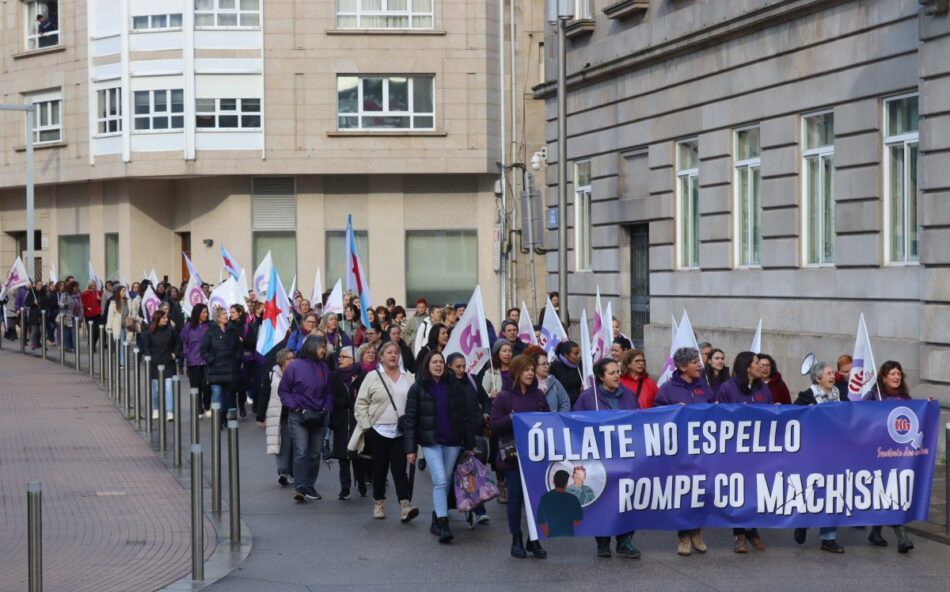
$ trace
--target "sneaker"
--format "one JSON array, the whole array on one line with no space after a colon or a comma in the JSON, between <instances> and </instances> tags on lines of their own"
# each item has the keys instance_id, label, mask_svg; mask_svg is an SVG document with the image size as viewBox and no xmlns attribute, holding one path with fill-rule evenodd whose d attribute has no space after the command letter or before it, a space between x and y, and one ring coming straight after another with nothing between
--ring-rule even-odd
<instances>
[{"instance_id":1,"label":"sneaker","mask_svg":"<svg viewBox=\"0 0 950 592\"><path fill-rule=\"evenodd\" d=\"M485 525L489 525L490 523L490 516L486 513L479 515L478 515L476 520L478 524Z\"/></svg>"},{"instance_id":2,"label":"sneaker","mask_svg":"<svg viewBox=\"0 0 950 592\"><path fill-rule=\"evenodd\" d=\"M173 422L174 420L174 414L169 412L170 413L166 413L166 421L169 422Z\"/></svg>"},{"instance_id":3,"label":"sneaker","mask_svg":"<svg viewBox=\"0 0 950 592\"><path fill-rule=\"evenodd\" d=\"M342 489L338 496L338 500L342 501L349 500L351 496L350 491L349 489Z\"/></svg>"},{"instance_id":4,"label":"sneaker","mask_svg":"<svg viewBox=\"0 0 950 592\"><path fill-rule=\"evenodd\" d=\"M293 497L293 499L299 503L304 503L306 498L305 494L303 491L299 490L295 490Z\"/></svg>"},{"instance_id":5,"label":"sneaker","mask_svg":"<svg viewBox=\"0 0 950 592\"><path fill-rule=\"evenodd\" d=\"M292 485L293 484L295 483L294 477L291 475L287 475L287 479L288 483Z\"/></svg>"},{"instance_id":6,"label":"sneaker","mask_svg":"<svg viewBox=\"0 0 950 592\"><path fill-rule=\"evenodd\" d=\"M807 529L803 528L795 528L794 531L794 539L797 544L801 545L806 542L807 534Z\"/></svg>"},{"instance_id":7,"label":"sneaker","mask_svg":"<svg viewBox=\"0 0 950 592\"><path fill-rule=\"evenodd\" d=\"M152 413L152 417L150 417L154 420L157 420L159 417L159 411L157 410L153 410Z\"/></svg>"},{"instance_id":8,"label":"sneaker","mask_svg":"<svg viewBox=\"0 0 950 592\"><path fill-rule=\"evenodd\" d=\"M314 489L310 492L305 492L305 499L312 501L322 500L322 496Z\"/></svg>"},{"instance_id":9,"label":"sneaker","mask_svg":"<svg viewBox=\"0 0 950 592\"><path fill-rule=\"evenodd\" d=\"M289 480L287 475L282 473L278 476L278 480L277 480L280 486L285 487L286 487L290 484L290 480Z\"/></svg>"},{"instance_id":10,"label":"sneaker","mask_svg":"<svg viewBox=\"0 0 950 592\"><path fill-rule=\"evenodd\" d=\"M203 418L207 419L211 419L212 417L212 411L210 410L206 410L202 415Z\"/></svg>"},{"instance_id":11,"label":"sneaker","mask_svg":"<svg viewBox=\"0 0 950 592\"><path fill-rule=\"evenodd\" d=\"M475 517L473 512L466 512L466 522L470 530L474 530L476 523Z\"/></svg>"},{"instance_id":12,"label":"sneaker","mask_svg":"<svg viewBox=\"0 0 950 592\"><path fill-rule=\"evenodd\" d=\"M681 556L687 556L691 555L691 544L690 539L687 535L678 537L677 553Z\"/></svg>"},{"instance_id":13,"label":"sneaker","mask_svg":"<svg viewBox=\"0 0 950 592\"><path fill-rule=\"evenodd\" d=\"M845 551L844 547L838 544L836 540L832 539L830 540L822 540L820 547L822 551L825 551L837 554L843 554Z\"/></svg>"}]
</instances>

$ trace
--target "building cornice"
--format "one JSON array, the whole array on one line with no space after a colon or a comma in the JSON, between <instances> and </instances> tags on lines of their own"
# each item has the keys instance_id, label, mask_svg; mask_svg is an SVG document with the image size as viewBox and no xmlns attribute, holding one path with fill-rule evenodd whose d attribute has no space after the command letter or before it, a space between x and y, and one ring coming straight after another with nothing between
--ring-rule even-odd
<instances>
[{"instance_id":1,"label":"building cornice","mask_svg":"<svg viewBox=\"0 0 950 592\"><path fill-rule=\"evenodd\" d=\"M590 67L581 72L569 73L567 79L567 88L574 88L636 70L739 37L839 4L850 0L792 0L740 15L731 20L721 22L668 41ZM551 80L532 88L536 100L556 96L556 80Z\"/></svg>"}]
</instances>

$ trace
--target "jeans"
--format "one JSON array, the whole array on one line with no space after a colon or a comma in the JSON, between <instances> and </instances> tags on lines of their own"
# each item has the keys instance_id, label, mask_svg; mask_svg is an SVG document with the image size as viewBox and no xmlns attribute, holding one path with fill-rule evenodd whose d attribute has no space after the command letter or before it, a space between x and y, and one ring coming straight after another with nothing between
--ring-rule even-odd
<instances>
[{"instance_id":1,"label":"jeans","mask_svg":"<svg viewBox=\"0 0 950 592\"><path fill-rule=\"evenodd\" d=\"M71 349L75 349L76 345L74 341L74 335L73 328L68 326L64 326L64 346L67 350Z\"/></svg>"},{"instance_id":2,"label":"jeans","mask_svg":"<svg viewBox=\"0 0 950 592\"><path fill-rule=\"evenodd\" d=\"M820 530L820 536L821 540L836 540L836 535L837 527L821 527Z\"/></svg>"},{"instance_id":3,"label":"jeans","mask_svg":"<svg viewBox=\"0 0 950 592\"><path fill-rule=\"evenodd\" d=\"M375 430L371 429L366 432L366 440L372 455L372 474L373 496L376 501L385 499L386 476L387 472L391 473L396 491L398 500L409 500L411 496L407 473L407 461L404 446L404 438L401 436L393 439L380 436Z\"/></svg>"},{"instance_id":4,"label":"jeans","mask_svg":"<svg viewBox=\"0 0 950 592\"><path fill-rule=\"evenodd\" d=\"M210 384L211 398L211 403L219 403L223 411L227 412L236 411L236 405L232 389L231 389L230 385L216 384Z\"/></svg>"},{"instance_id":5,"label":"jeans","mask_svg":"<svg viewBox=\"0 0 950 592\"><path fill-rule=\"evenodd\" d=\"M461 446L446 446L437 444L432 446L423 446L422 450L432 481L433 508L438 518L448 517L448 493L454 468L461 451Z\"/></svg>"},{"instance_id":6,"label":"jeans","mask_svg":"<svg viewBox=\"0 0 950 592\"><path fill-rule=\"evenodd\" d=\"M316 490L314 486L318 476L320 467L320 448L326 428L326 424L319 426L305 426L300 423L303 414L291 411L288 418L289 435L293 446L293 473L296 489L305 493L312 493Z\"/></svg>"},{"instance_id":7,"label":"jeans","mask_svg":"<svg viewBox=\"0 0 950 592\"><path fill-rule=\"evenodd\" d=\"M164 378L165 388L165 405L166 413L173 413L173 382L171 376L167 376ZM160 410L159 403L159 382L157 377L151 379L151 395L153 410L156 411Z\"/></svg>"},{"instance_id":8,"label":"jeans","mask_svg":"<svg viewBox=\"0 0 950 592\"><path fill-rule=\"evenodd\" d=\"M522 536L521 521L522 512L524 504L524 499L520 471L516 468L513 469L507 469L503 470L505 482L508 492L508 502L506 507L509 530L512 535Z\"/></svg>"},{"instance_id":9,"label":"jeans","mask_svg":"<svg viewBox=\"0 0 950 592\"><path fill-rule=\"evenodd\" d=\"M125 346L127 337L125 328L123 326L118 337L113 340L113 347L118 350L119 363L121 367L125 367L125 356L126 350ZM167 372L172 368L166 368Z\"/></svg>"},{"instance_id":10,"label":"jeans","mask_svg":"<svg viewBox=\"0 0 950 592\"><path fill-rule=\"evenodd\" d=\"M279 426L280 436L280 448L276 457L277 469L278 475L283 474L293 476L293 464L294 450L293 441L290 435L289 426L287 422L281 422Z\"/></svg>"}]
</instances>

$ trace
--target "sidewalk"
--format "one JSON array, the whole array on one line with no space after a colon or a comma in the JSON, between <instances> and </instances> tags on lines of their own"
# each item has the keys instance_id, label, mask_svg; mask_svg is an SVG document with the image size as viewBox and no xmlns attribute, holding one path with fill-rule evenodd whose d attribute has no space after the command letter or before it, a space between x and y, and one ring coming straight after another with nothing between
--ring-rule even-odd
<instances>
[{"instance_id":1,"label":"sidewalk","mask_svg":"<svg viewBox=\"0 0 950 592\"><path fill-rule=\"evenodd\" d=\"M5 342L0 357L0 462L0 591L21 591L27 588L27 509L26 488L29 481L43 482L43 545L44 591L131 591L154 590L190 574L190 498L140 436L135 433L94 381L56 363L59 350L51 350L50 361L19 354ZM209 555L216 545L215 530L205 521L205 556Z\"/></svg>"}]
</instances>

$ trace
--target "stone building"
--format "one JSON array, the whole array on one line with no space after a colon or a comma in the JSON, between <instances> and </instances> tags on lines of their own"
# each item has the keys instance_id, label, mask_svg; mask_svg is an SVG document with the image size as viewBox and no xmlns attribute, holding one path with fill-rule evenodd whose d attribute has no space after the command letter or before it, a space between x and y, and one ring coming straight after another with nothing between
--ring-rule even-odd
<instances>
[{"instance_id":1,"label":"stone building","mask_svg":"<svg viewBox=\"0 0 950 592\"><path fill-rule=\"evenodd\" d=\"M621 313L624 329L647 348L649 368L658 370L669 348L671 317L686 308L699 335L732 355L749 347L758 318L763 319L763 350L775 356L792 389L806 386L797 369L808 351L830 361L852 350L860 312L866 317L877 363L900 360L916 395L934 394L950 404L950 71L950 24L946 0L577 0L577 18L567 23L568 198L570 314L576 320L598 285ZM556 228L556 120L554 27L548 26L546 82L535 90L546 102L548 154L547 197L549 230ZM556 254L549 251L548 272L557 272ZM556 232L547 232L546 247L556 249Z\"/></svg>"},{"instance_id":2,"label":"stone building","mask_svg":"<svg viewBox=\"0 0 950 592\"><path fill-rule=\"evenodd\" d=\"M242 266L252 268L271 249L285 285L295 276L307 297L318 267L327 290L343 272L343 231L350 212L375 300L392 296L402 303L423 294L441 303L465 299L479 282L491 311L498 309L498 274L494 267L500 113L515 95L499 91L499 8L496 3L455 0L287 0L15 0L0 4L1 103L35 102L37 273L46 277L51 264L84 280L89 259L105 278L135 280L152 267L175 283L187 275L180 252L188 252L206 280L219 281L219 246L225 246ZM23 114L0 113L0 262L5 268L25 250ZM517 47L518 78L516 151L537 150L543 143L543 127L525 130L523 115L544 110L529 88L538 83L543 32L540 0L519 7L515 18L526 42ZM508 173L515 190L521 187L520 175ZM528 277L522 262L516 276Z\"/></svg>"}]
</instances>

